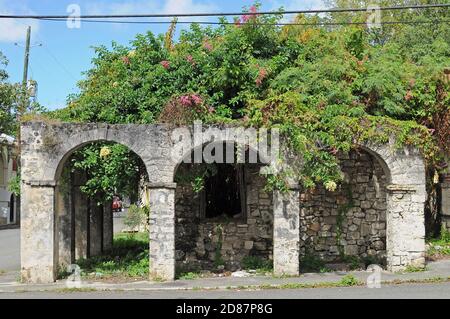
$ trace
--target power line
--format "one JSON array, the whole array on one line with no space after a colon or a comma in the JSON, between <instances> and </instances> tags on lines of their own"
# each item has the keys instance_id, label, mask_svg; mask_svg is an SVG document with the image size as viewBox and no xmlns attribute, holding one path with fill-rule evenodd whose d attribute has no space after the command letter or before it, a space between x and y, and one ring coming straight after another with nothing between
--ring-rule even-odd
<instances>
[{"instance_id":1,"label":"power line","mask_svg":"<svg viewBox=\"0 0 450 319\"><path fill-rule=\"evenodd\" d=\"M56 57L50 50L46 45L43 45L43 47L51 58L52 58L59 67L74 80L77 81L77 79L73 75Z\"/></svg>"},{"instance_id":2,"label":"power line","mask_svg":"<svg viewBox=\"0 0 450 319\"><path fill-rule=\"evenodd\" d=\"M325 26L348 25L366 25L368 22L327 22L305 23L299 23L295 22L289 23L273 23L253 22L252 25L271 26ZM106 20L100 20L80 19L81 22L94 23L126 24L171 24L171 21L128 21ZM383 21L378 23L384 25L401 24L423 24L446 23L450 23L450 20L426 20L422 21ZM177 24L191 24L214 25L235 25L235 22L222 22L200 21L178 21ZM61 19L52 19L44 18L38 20L60 22L64 22L67 20Z\"/></svg>"},{"instance_id":3,"label":"power line","mask_svg":"<svg viewBox=\"0 0 450 319\"><path fill-rule=\"evenodd\" d=\"M101 15L81 15L77 17L66 15L0 15L0 19L12 18L19 19L72 19L76 18L85 19L97 19L120 18L162 18L185 17L197 17L232 16L240 16L247 15L251 16L262 15L272 15L295 14L330 13L355 12L366 12L373 9L365 8L333 8L329 9L298 10L284 11L276 11L254 12L237 12L229 13L231 12L219 13L190 13L168 14L131 14ZM430 4L426 5L389 6L376 8L377 10L384 11L416 9L449 8L450 4Z\"/></svg>"},{"instance_id":4,"label":"power line","mask_svg":"<svg viewBox=\"0 0 450 319\"><path fill-rule=\"evenodd\" d=\"M37 33L33 34L41 40L41 42L37 46L43 47L46 51L49 56L54 60L56 64L74 80L77 81L76 77L62 64L50 50L47 46L43 44L45 42ZM18 23L23 25L26 26L26 25L19 20L16 20Z\"/></svg>"}]
</instances>

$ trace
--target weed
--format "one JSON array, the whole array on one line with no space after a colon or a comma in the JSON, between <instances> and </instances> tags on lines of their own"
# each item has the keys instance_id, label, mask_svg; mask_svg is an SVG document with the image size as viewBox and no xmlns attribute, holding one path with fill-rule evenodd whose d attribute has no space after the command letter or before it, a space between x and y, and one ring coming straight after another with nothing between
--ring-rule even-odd
<instances>
[{"instance_id":1,"label":"weed","mask_svg":"<svg viewBox=\"0 0 450 319\"><path fill-rule=\"evenodd\" d=\"M200 278L200 274L195 272L188 272L180 275L178 279L185 280L192 280Z\"/></svg>"},{"instance_id":2,"label":"weed","mask_svg":"<svg viewBox=\"0 0 450 319\"><path fill-rule=\"evenodd\" d=\"M444 228L442 228L440 233L440 237L439 238L429 239L428 241L428 245L427 254L429 257L436 258L442 257L447 258L445 257L450 256L450 231L449 231Z\"/></svg>"},{"instance_id":3,"label":"weed","mask_svg":"<svg viewBox=\"0 0 450 319\"><path fill-rule=\"evenodd\" d=\"M85 292L94 292L99 291L95 288L89 288L85 287L87 288L61 288L54 290L57 292L64 293L68 293Z\"/></svg>"},{"instance_id":4,"label":"weed","mask_svg":"<svg viewBox=\"0 0 450 319\"><path fill-rule=\"evenodd\" d=\"M361 285L363 283L360 281L352 275L350 274L345 276L338 282L338 286L345 287Z\"/></svg>"},{"instance_id":5,"label":"weed","mask_svg":"<svg viewBox=\"0 0 450 319\"><path fill-rule=\"evenodd\" d=\"M342 258L343 262L347 263L349 266L350 270L356 270L361 268L361 264L362 264L361 260L357 256L353 256L343 255Z\"/></svg>"},{"instance_id":6,"label":"weed","mask_svg":"<svg viewBox=\"0 0 450 319\"><path fill-rule=\"evenodd\" d=\"M427 268L425 267L418 266L408 265L403 272L407 273L411 273L422 272L427 270Z\"/></svg>"},{"instance_id":7,"label":"weed","mask_svg":"<svg viewBox=\"0 0 450 319\"><path fill-rule=\"evenodd\" d=\"M242 265L243 269L248 270L256 270L257 273L264 273L271 272L273 268L273 265L271 261L255 256L245 256L242 260Z\"/></svg>"},{"instance_id":8,"label":"weed","mask_svg":"<svg viewBox=\"0 0 450 319\"><path fill-rule=\"evenodd\" d=\"M100 273L105 277L117 276L128 277L147 277L149 272L149 237L147 233L125 234L122 233L115 235L112 250L106 255L92 257L88 259L79 259L76 263L82 269L81 276L89 276L93 273ZM63 272L60 272L61 276L68 275Z\"/></svg>"},{"instance_id":9,"label":"weed","mask_svg":"<svg viewBox=\"0 0 450 319\"><path fill-rule=\"evenodd\" d=\"M319 257L313 254L311 254L307 253L304 257L300 259L300 268L301 272L318 272L321 270L325 270L325 262Z\"/></svg>"}]
</instances>

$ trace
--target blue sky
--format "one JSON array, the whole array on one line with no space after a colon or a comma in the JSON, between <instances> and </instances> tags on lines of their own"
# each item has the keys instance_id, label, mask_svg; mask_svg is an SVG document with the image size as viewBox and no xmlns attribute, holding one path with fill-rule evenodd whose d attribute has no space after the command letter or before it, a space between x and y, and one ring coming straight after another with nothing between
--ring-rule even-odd
<instances>
[{"instance_id":1,"label":"blue sky","mask_svg":"<svg viewBox=\"0 0 450 319\"><path fill-rule=\"evenodd\" d=\"M30 60L29 76L39 83L38 101L50 109L60 108L65 106L66 97L71 93L77 92L76 83L83 78L82 73L90 68L90 62L93 55L92 46L109 45L113 40L123 44L128 44L137 33L142 33L150 30L155 33L161 33L166 31L168 25L118 25L82 23L81 29L68 29L65 22L18 20L0 20L0 50L8 58L9 62L7 69L11 82L20 82L22 78L25 32L27 24L32 26L32 46ZM222 1L200 0L164 0L160 1L148 0L95 0L91 1L61 0L0 0L0 14L67 14L67 9L70 4L76 4L80 6L82 14L168 13L229 12L241 11L242 7L251 5L254 0L230 0ZM287 10L324 8L322 0L267 0L262 2L264 10L274 10L282 6Z\"/></svg>"}]
</instances>

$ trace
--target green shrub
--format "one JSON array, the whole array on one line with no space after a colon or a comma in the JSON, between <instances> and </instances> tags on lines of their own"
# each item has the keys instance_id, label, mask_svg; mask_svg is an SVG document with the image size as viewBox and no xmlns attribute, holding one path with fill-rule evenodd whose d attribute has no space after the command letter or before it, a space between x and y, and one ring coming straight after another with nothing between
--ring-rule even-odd
<instances>
[{"instance_id":1,"label":"green shrub","mask_svg":"<svg viewBox=\"0 0 450 319\"><path fill-rule=\"evenodd\" d=\"M353 286L360 285L361 283L355 276L350 274L345 276L339 281L339 285L342 286Z\"/></svg>"},{"instance_id":2,"label":"green shrub","mask_svg":"<svg viewBox=\"0 0 450 319\"><path fill-rule=\"evenodd\" d=\"M272 270L273 266L272 262L270 261L257 256L245 256L242 260L241 265L242 263L242 268L246 270L263 270L268 271Z\"/></svg>"},{"instance_id":3,"label":"green shrub","mask_svg":"<svg viewBox=\"0 0 450 319\"><path fill-rule=\"evenodd\" d=\"M138 229L141 227L145 227L143 228L148 229L149 217L149 207L147 206L139 207L136 205L130 205L127 214L124 219L124 224L132 230Z\"/></svg>"},{"instance_id":4,"label":"green shrub","mask_svg":"<svg viewBox=\"0 0 450 319\"><path fill-rule=\"evenodd\" d=\"M450 244L450 231L448 230L444 227L442 227L440 235L440 238L442 242Z\"/></svg>"},{"instance_id":5,"label":"green shrub","mask_svg":"<svg viewBox=\"0 0 450 319\"><path fill-rule=\"evenodd\" d=\"M92 273L100 274L104 277L114 276L125 277L136 277L143 278L148 276L149 270L149 233L137 233L135 234L116 234L114 238L113 247L111 251L105 255L97 256L86 259L81 259L76 261L76 264L79 265L82 271L82 276L88 276Z\"/></svg>"},{"instance_id":6,"label":"green shrub","mask_svg":"<svg viewBox=\"0 0 450 319\"><path fill-rule=\"evenodd\" d=\"M303 272L320 272L325 269L325 262L319 257L313 254L311 254L307 253L305 256L300 259L300 270Z\"/></svg>"},{"instance_id":7,"label":"green shrub","mask_svg":"<svg viewBox=\"0 0 450 319\"><path fill-rule=\"evenodd\" d=\"M185 280L192 280L200 278L200 274L197 272L188 272L180 275L178 279Z\"/></svg>"}]
</instances>

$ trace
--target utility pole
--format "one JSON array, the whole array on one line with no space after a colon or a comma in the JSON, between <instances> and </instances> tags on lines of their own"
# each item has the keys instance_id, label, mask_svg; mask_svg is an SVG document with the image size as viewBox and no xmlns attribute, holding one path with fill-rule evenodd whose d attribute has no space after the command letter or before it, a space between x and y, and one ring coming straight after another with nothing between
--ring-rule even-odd
<instances>
[{"instance_id":1,"label":"utility pole","mask_svg":"<svg viewBox=\"0 0 450 319\"><path fill-rule=\"evenodd\" d=\"M31 30L31 26L28 26L27 31L26 42L24 60L23 80L22 83L23 97L22 104L18 113L19 121L21 116L26 111L28 104L27 88L28 76L28 70L29 58L30 50Z\"/></svg>"},{"instance_id":2,"label":"utility pole","mask_svg":"<svg viewBox=\"0 0 450 319\"><path fill-rule=\"evenodd\" d=\"M19 170L20 168L21 144L21 133L20 124L22 115L26 112L28 104L27 84L28 78L28 69L30 49L31 31L31 26L28 26L27 31L24 61L23 79L22 84L22 94L21 101L19 101L19 105L17 111L16 118L18 126L19 125L17 133L17 155L19 159L17 163Z\"/></svg>"}]
</instances>

